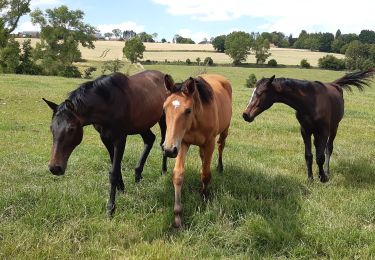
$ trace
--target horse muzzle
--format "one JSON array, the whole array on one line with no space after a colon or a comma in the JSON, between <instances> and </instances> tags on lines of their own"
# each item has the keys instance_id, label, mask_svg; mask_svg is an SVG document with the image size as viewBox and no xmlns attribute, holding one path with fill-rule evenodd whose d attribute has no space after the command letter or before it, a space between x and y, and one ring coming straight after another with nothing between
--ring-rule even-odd
<instances>
[{"instance_id":1,"label":"horse muzzle","mask_svg":"<svg viewBox=\"0 0 375 260\"><path fill-rule=\"evenodd\" d=\"M242 114L244 120L250 123L253 121L254 121L254 117L252 117L247 113L244 112L243 115Z\"/></svg>"},{"instance_id":2,"label":"horse muzzle","mask_svg":"<svg viewBox=\"0 0 375 260\"><path fill-rule=\"evenodd\" d=\"M55 165L49 165L49 169L52 174L58 176L64 175L65 169L66 168L61 167L63 166Z\"/></svg>"},{"instance_id":3,"label":"horse muzzle","mask_svg":"<svg viewBox=\"0 0 375 260\"><path fill-rule=\"evenodd\" d=\"M164 155L170 158L176 158L178 154L178 151L177 147L172 147L171 149L167 148L164 148L163 146L163 151Z\"/></svg>"}]
</instances>

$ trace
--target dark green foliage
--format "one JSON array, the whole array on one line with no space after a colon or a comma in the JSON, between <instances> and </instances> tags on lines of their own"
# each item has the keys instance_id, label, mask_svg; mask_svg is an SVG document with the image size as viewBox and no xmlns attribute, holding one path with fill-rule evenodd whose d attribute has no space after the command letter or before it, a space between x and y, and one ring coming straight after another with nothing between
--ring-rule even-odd
<instances>
[{"instance_id":1,"label":"dark green foliage","mask_svg":"<svg viewBox=\"0 0 375 260\"><path fill-rule=\"evenodd\" d=\"M185 38L181 36L177 36L179 37L176 37L175 41L176 43L185 44L195 44L195 42L190 38Z\"/></svg>"},{"instance_id":2,"label":"dark green foliage","mask_svg":"<svg viewBox=\"0 0 375 260\"><path fill-rule=\"evenodd\" d=\"M267 64L270 66L275 67L277 66L277 61L274 59L270 59Z\"/></svg>"},{"instance_id":3,"label":"dark green foliage","mask_svg":"<svg viewBox=\"0 0 375 260\"><path fill-rule=\"evenodd\" d=\"M313 51L315 50L318 51L330 52L332 43L334 40L334 35L330 33L314 33L308 34L304 29L300 34L297 40L293 45L294 48L301 49L309 49Z\"/></svg>"},{"instance_id":4,"label":"dark green foliage","mask_svg":"<svg viewBox=\"0 0 375 260\"><path fill-rule=\"evenodd\" d=\"M140 38L136 37L133 38L125 42L125 45L123 49L123 53L126 58L132 63L136 63L138 60L143 58L143 52L145 51L145 47Z\"/></svg>"},{"instance_id":5,"label":"dark green foliage","mask_svg":"<svg viewBox=\"0 0 375 260\"><path fill-rule=\"evenodd\" d=\"M319 68L325 69L336 70L344 70L345 68L345 60L343 59L336 58L335 56L331 55L326 55L318 60L318 64Z\"/></svg>"},{"instance_id":6,"label":"dark green foliage","mask_svg":"<svg viewBox=\"0 0 375 260\"><path fill-rule=\"evenodd\" d=\"M24 74L37 75L42 74L42 68L34 62L32 55L33 49L31 45L31 40L29 39L25 41L24 41L22 45L22 52L20 56L20 63L16 70L17 75L18 74Z\"/></svg>"},{"instance_id":7,"label":"dark green foliage","mask_svg":"<svg viewBox=\"0 0 375 260\"><path fill-rule=\"evenodd\" d=\"M21 17L31 11L29 7L31 0L1 0L0 3L0 48L5 48L8 43L8 39L9 39L11 34L16 28Z\"/></svg>"},{"instance_id":8,"label":"dark green foliage","mask_svg":"<svg viewBox=\"0 0 375 260\"><path fill-rule=\"evenodd\" d=\"M346 65L347 69L354 70L362 70L375 67L375 44L366 44L356 40L357 41L354 41L349 44L345 54L346 58Z\"/></svg>"},{"instance_id":9,"label":"dark green foliage","mask_svg":"<svg viewBox=\"0 0 375 260\"><path fill-rule=\"evenodd\" d=\"M224 53L225 49L225 45L226 35L221 35L216 37L215 37L212 42L212 44L214 48L217 52L221 52Z\"/></svg>"},{"instance_id":10,"label":"dark green foliage","mask_svg":"<svg viewBox=\"0 0 375 260\"><path fill-rule=\"evenodd\" d=\"M141 41L142 42L154 42L153 36L152 35L145 32L142 32L137 35Z\"/></svg>"},{"instance_id":11,"label":"dark green foliage","mask_svg":"<svg viewBox=\"0 0 375 260\"><path fill-rule=\"evenodd\" d=\"M161 41L162 43L166 43L167 42L165 38L162 38Z\"/></svg>"},{"instance_id":12,"label":"dark green foliage","mask_svg":"<svg viewBox=\"0 0 375 260\"><path fill-rule=\"evenodd\" d=\"M359 41L363 42L361 43L375 44L375 31L369 30L362 30L359 35Z\"/></svg>"},{"instance_id":13,"label":"dark green foliage","mask_svg":"<svg viewBox=\"0 0 375 260\"><path fill-rule=\"evenodd\" d=\"M19 43L12 38L10 38L4 48L0 49L0 72L7 73L15 73L18 66L19 66L20 60L20 47Z\"/></svg>"},{"instance_id":14,"label":"dark green foliage","mask_svg":"<svg viewBox=\"0 0 375 260\"><path fill-rule=\"evenodd\" d=\"M261 36L264 39L266 39L271 43L278 47L283 48L289 47L289 45L288 38L281 32L277 32L275 31L271 33L265 32L262 33Z\"/></svg>"},{"instance_id":15,"label":"dark green foliage","mask_svg":"<svg viewBox=\"0 0 375 260\"><path fill-rule=\"evenodd\" d=\"M205 58L203 64L204 62L204 65L208 66L212 66L213 64L213 59L211 57L207 57Z\"/></svg>"},{"instance_id":16,"label":"dark green foliage","mask_svg":"<svg viewBox=\"0 0 375 260\"><path fill-rule=\"evenodd\" d=\"M311 66L309 62L308 63L307 59L302 59L300 63L300 67L303 68L309 69Z\"/></svg>"},{"instance_id":17,"label":"dark green foliage","mask_svg":"<svg viewBox=\"0 0 375 260\"><path fill-rule=\"evenodd\" d=\"M98 69L95 67L89 66L91 67L86 68L84 71L84 78L86 79L90 79L92 77L92 73L96 71Z\"/></svg>"},{"instance_id":18,"label":"dark green foliage","mask_svg":"<svg viewBox=\"0 0 375 260\"><path fill-rule=\"evenodd\" d=\"M252 48L253 52L255 53L256 63L257 64L264 64L264 63L271 54L272 53L268 53L268 51L270 47L269 40L266 38L261 37L263 36L258 36L254 42Z\"/></svg>"},{"instance_id":19,"label":"dark green foliage","mask_svg":"<svg viewBox=\"0 0 375 260\"><path fill-rule=\"evenodd\" d=\"M102 74L105 74L108 70L111 73L121 71L119 70L125 66L125 63L118 59L116 59L114 60L105 61L102 66L101 70Z\"/></svg>"},{"instance_id":20,"label":"dark green foliage","mask_svg":"<svg viewBox=\"0 0 375 260\"><path fill-rule=\"evenodd\" d=\"M68 7L64 5L53 9L48 9L44 12L39 9L37 9L31 13L32 23L41 26L41 41L36 46L34 57L40 61L45 74L50 75L62 75L60 74L76 76L78 75L77 70L72 68L72 63L81 60L81 53L79 49L79 43L84 47L94 49L94 44L96 29L92 26L83 22L84 13L80 10L69 10Z\"/></svg>"},{"instance_id":21,"label":"dark green foliage","mask_svg":"<svg viewBox=\"0 0 375 260\"><path fill-rule=\"evenodd\" d=\"M190 58L186 59L186 64L189 65L192 63L190 59L188 59Z\"/></svg>"},{"instance_id":22,"label":"dark green foliage","mask_svg":"<svg viewBox=\"0 0 375 260\"><path fill-rule=\"evenodd\" d=\"M245 87L251 88L255 87L257 80L256 76L254 75L256 74L251 73L253 74L250 74L248 78L246 80Z\"/></svg>"},{"instance_id":23,"label":"dark green foliage","mask_svg":"<svg viewBox=\"0 0 375 260\"><path fill-rule=\"evenodd\" d=\"M196 59L197 65L200 65L201 60L198 56Z\"/></svg>"},{"instance_id":24,"label":"dark green foliage","mask_svg":"<svg viewBox=\"0 0 375 260\"><path fill-rule=\"evenodd\" d=\"M253 43L253 40L249 33L244 32L240 31L236 31L238 32L233 32L228 35L227 36L225 42L225 53L231 57L234 65L237 65L244 61L246 61L246 59L249 53Z\"/></svg>"},{"instance_id":25,"label":"dark green foliage","mask_svg":"<svg viewBox=\"0 0 375 260\"><path fill-rule=\"evenodd\" d=\"M66 66L60 71L59 71L58 75L63 77L72 78L81 78L82 75L76 66Z\"/></svg>"}]
</instances>

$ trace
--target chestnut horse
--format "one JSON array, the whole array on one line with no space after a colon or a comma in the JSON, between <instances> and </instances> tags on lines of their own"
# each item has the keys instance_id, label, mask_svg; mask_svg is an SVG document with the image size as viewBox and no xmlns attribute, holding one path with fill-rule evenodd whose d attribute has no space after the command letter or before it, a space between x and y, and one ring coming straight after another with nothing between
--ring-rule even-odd
<instances>
[{"instance_id":1,"label":"chestnut horse","mask_svg":"<svg viewBox=\"0 0 375 260\"><path fill-rule=\"evenodd\" d=\"M219 135L218 142L218 171L223 171L222 155L230 123L232 111L232 89L229 81L220 75L202 75L196 78L189 78L184 83L175 84L170 76L166 74L165 79L165 85L169 93L164 105L167 128L165 141L163 145L164 155L174 158L177 157L173 173L173 183L175 191L174 220L174 227L181 227L181 213L182 209L181 200L181 188L184 177L184 165L186 156L190 145L195 145L199 146L200 157L202 162L202 167L200 172L202 184L202 195L206 194L208 184L211 178L211 171L210 167L214 149L216 136Z\"/></svg>"},{"instance_id":2,"label":"chestnut horse","mask_svg":"<svg viewBox=\"0 0 375 260\"><path fill-rule=\"evenodd\" d=\"M314 135L314 143L316 150L316 162L319 168L319 178L321 182L328 182L330 173L329 164L331 155L333 150L333 142L335 138L339 123L344 115L344 108L343 89L351 90L351 86L357 87L360 91L368 84L371 77L375 75L375 69L373 69L348 74L330 83L323 83L316 81L310 81L282 78L276 78L274 77L261 79L256 85L249 103L243 114L243 118L248 122L252 122L254 118L277 102L286 104L296 110L296 116L301 126L301 132L305 146L305 157L307 169L308 181L313 180L312 166L313 158L311 151L311 136ZM326 164L326 174L323 167L325 162L325 157L327 157Z\"/></svg>"},{"instance_id":3,"label":"chestnut horse","mask_svg":"<svg viewBox=\"0 0 375 260\"><path fill-rule=\"evenodd\" d=\"M124 185L121 173L121 163L125 147L127 135L140 134L144 143L144 149L135 170L135 177L136 183L142 178L141 174L146 160L154 142L155 136L150 129L154 125L159 122L162 138L161 145L164 141L166 128L163 106L166 96L166 91L164 85L164 74L158 71L146 71L127 77L120 73L115 73L109 76L103 76L93 81L86 82L70 93L69 98L59 105L42 98L53 111L51 127L53 138L53 143L49 169L55 175L64 175L70 154L81 141L83 136L83 127L92 124L100 134L100 138L107 149L112 163L112 168L109 173L110 189L110 196L107 207L108 214L112 215L115 210L115 201L116 189L124 193ZM166 156L163 157L162 171L166 172Z\"/></svg>"}]
</instances>

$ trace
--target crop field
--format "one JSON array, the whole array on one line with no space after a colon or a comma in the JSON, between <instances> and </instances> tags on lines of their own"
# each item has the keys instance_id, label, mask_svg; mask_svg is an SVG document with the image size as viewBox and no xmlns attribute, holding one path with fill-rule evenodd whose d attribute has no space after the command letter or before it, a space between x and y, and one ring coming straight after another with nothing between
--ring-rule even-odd
<instances>
[{"instance_id":1,"label":"crop field","mask_svg":"<svg viewBox=\"0 0 375 260\"><path fill-rule=\"evenodd\" d=\"M182 44L160 43L144 43L146 48L144 55L143 60L159 61L163 62L166 60L170 62L177 61L185 62L188 58L194 63L198 57L203 61L207 57L211 57L216 64L227 64L232 62L231 58L224 53L215 52L211 44ZM272 54L268 59L276 59L278 64L289 65L299 65L302 59L307 59L312 66L318 66L318 59L328 54L323 52L314 52L306 50L275 48L271 48L269 52ZM81 48L82 56L85 59L91 61L103 61L123 58L122 50L124 46L124 41L95 41L95 49ZM251 63L255 63L255 55L249 55L246 62ZM329 53L339 58L343 58L345 55ZM33 46L38 40L36 39L32 39Z\"/></svg>"},{"instance_id":2,"label":"crop field","mask_svg":"<svg viewBox=\"0 0 375 260\"><path fill-rule=\"evenodd\" d=\"M200 187L198 148L192 147L189 152L182 194L184 228L178 230L172 229L174 194L171 178L174 160L169 159L167 175L160 175L161 169L160 133L158 127L153 128L157 139L146 163L141 184L134 183L134 169L143 146L140 136L129 136L122 165L126 193L117 196L117 210L113 219L106 217L106 202L108 198L108 172L110 167L109 156L92 126L85 127L84 139L71 155L65 175L60 177L53 176L47 169L51 147L51 134L49 130L51 111L41 99L43 97L61 103L68 93L85 80L38 76L0 75L0 259L82 258L97 259L109 258L154 259L272 259L276 258L329 259L375 259L375 83L363 92L345 93L345 116L339 127L331 163L332 180L325 184L318 183L316 163L314 163L314 182L308 183L306 179L303 142L299 132L299 125L291 108L278 103L261 115L251 124L246 123L241 116L252 91L244 86L245 80L252 72L259 78L273 76L325 81L331 81L342 76L343 72L289 68L268 69L262 68L206 67L160 65L146 65L145 69L156 69L172 75L177 82L203 72L223 74L233 83L233 116L224 156L224 173L213 170L209 199L203 202L199 193Z\"/></svg>"}]
</instances>

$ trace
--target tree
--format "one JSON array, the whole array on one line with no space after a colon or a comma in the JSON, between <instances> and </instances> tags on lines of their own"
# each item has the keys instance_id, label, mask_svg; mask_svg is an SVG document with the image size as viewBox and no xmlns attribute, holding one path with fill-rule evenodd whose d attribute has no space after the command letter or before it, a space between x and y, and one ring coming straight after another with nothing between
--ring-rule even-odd
<instances>
[{"instance_id":1,"label":"tree","mask_svg":"<svg viewBox=\"0 0 375 260\"><path fill-rule=\"evenodd\" d=\"M354 70L358 69L362 70L375 67L375 45L371 44L366 44L361 42L357 40L353 41L349 44L345 54L346 58L346 65L347 69Z\"/></svg>"},{"instance_id":2,"label":"tree","mask_svg":"<svg viewBox=\"0 0 375 260\"><path fill-rule=\"evenodd\" d=\"M21 17L31 11L29 7L31 0L1 0L0 3L0 48L4 48L6 46L11 34L16 28Z\"/></svg>"},{"instance_id":3,"label":"tree","mask_svg":"<svg viewBox=\"0 0 375 260\"><path fill-rule=\"evenodd\" d=\"M154 42L153 36L145 32L142 32L138 34L138 36L141 40L143 42Z\"/></svg>"},{"instance_id":4,"label":"tree","mask_svg":"<svg viewBox=\"0 0 375 260\"><path fill-rule=\"evenodd\" d=\"M18 67L16 69L16 73L19 74L25 74L38 75L42 73L42 68L36 64L32 57L33 49L31 45L31 40L29 39L25 41L24 41L22 45L22 53L20 56L20 63Z\"/></svg>"},{"instance_id":5,"label":"tree","mask_svg":"<svg viewBox=\"0 0 375 260\"><path fill-rule=\"evenodd\" d=\"M240 31L236 31L238 32L233 32L229 34L226 38L225 43L225 53L231 57L233 61L233 64L236 65L240 64L242 61L246 61L247 56L249 53L252 46L253 41L249 33L242 32Z\"/></svg>"},{"instance_id":6,"label":"tree","mask_svg":"<svg viewBox=\"0 0 375 260\"><path fill-rule=\"evenodd\" d=\"M156 41L158 36L158 33L154 32L156 33L154 33L151 35L153 40Z\"/></svg>"},{"instance_id":7,"label":"tree","mask_svg":"<svg viewBox=\"0 0 375 260\"><path fill-rule=\"evenodd\" d=\"M114 34L111 32L106 32L105 34L104 32L104 37L107 38L111 38Z\"/></svg>"},{"instance_id":8,"label":"tree","mask_svg":"<svg viewBox=\"0 0 375 260\"><path fill-rule=\"evenodd\" d=\"M0 54L0 72L7 73L15 73L18 66L19 66L20 60L19 61L20 55L20 46L18 42L12 38L10 38L7 43L5 47L1 49Z\"/></svg>"},{"instance_id":9,"label":"tree","mask_svg":"<svg viewBox=\"0 0 375 260\"><path fill-rule=\"evenodd\" d=\"M113 35L117 38L121 38L122 35L122 31L119 29L113 29L112 31Z\"/></svg>"},{"instance_id":10,"label":"tree","mask_svg":"<svg viewBox=\"0 0 375 260\"><path fill-rule=\"evenodd\" d=\"M138 60L143 58L143 52L145 51L145 47L140 38L136 37L125 42L125 45L123 49L123 52L126 58L132 63L136 63Z\"/></svg>"},{"instance_id":11,"label":"tree","mask_svg":"<svg viewBox=\"0 0 375 260\"><path fill-rule=\"evenodd\" d=\"M185 44L195 44L195 42L190 38L185 38L181 36L178 36L175 40L176 43Z\"/></svg>"},{"instance_id":12,"label":"tree","mask_svg":"<svg viewBox=\"0 0 375 260\"><path fill-rule=\"evenodd\" d=\"M71 71L75 76L77 74L72 65L73 62L78 61L81 57L81 53L79 49L79 44L87 48L93 49L94 47L95 34L98 31L92 26L83 22L84 12L80 10L71 11L65 5L52 9L48 9L44 12L39 9L37 9L31 13L32 23L37 24L41 27L41 41L37 44L35 52L35 57L41 60L41 64L46 74L55 75L68 75ZM68 73L63 73L66 68Z\"/></svg>"},{"instance_id":13,"label":"tree","mask_svg":"<svg viewBox=\"0 0 375 260\"><path fill-rule=\"evenodd\" d=\"M225 49L225 45L226 35L221 35L216 37L212 40L212 44L214 48L217 52L220 52L224 53Z\"/></svg>"},{"instance_id":14,"label":"tree","mask_svg":"<svg viewBox=\"0 0 375 260\"><path fill-rule=\"evenodd\" d=\"M359 35L359 41L361 41L363 43L375 44L375 31L369 30L362 30Z\"/></svg>"},{"instance_id":15,"label":"tree","mask_svg":"<svg viewBox=\"0 0 375 260\"><path fill-rule=\"evenodd\" d=\"M319 68L325 69L336 70L341 70L345 69L345 60L343 59L336 58L335 56L331 55L326 55L325 57L319 58L318 63Z\"/></svg>"},{"instance_id":16,"label":"tree","mask_svg":"<svg viewBox=\"0 0 375 260\"><path fill-rule=\"evenodd\" d=\"M270 47L269 41L268 39L264 39L262 36L258 36L260 37L257 37L252 47L253 52L254 51L256 59L256 64L263 64L271 54L269 53L268 52L268 51Z\"/></svg>"},{"instance_id":17,"label":"tree","mask_svg":"<svg viewBox=\"0 0 375 260\"><path fill-rule=\"evenodd\" d=\"M167 42L165 38L162 38L161 41L163 43Z\"/></svg>"},{"instance_id":18,"label":"tree","mask_svg":"<svg viewBox=\"0 0 375 260\"><path fill-rule=\"evenodd\" d=\"M124 40L128 40L136 36L137 34L132 30L127 30L123 32L123 36L122 36Z\"/></svg>"},{"instance_id":19,"label":"tree","mask_svg":"<svg viewBox=\"0 0 375 260\"><path fill-rule=\"evenodd\" d=\"M338 38L341 37L342 34L340 29L339 28L336 32L335 37L336 40Z\"/></svg>"}]
</instances>

